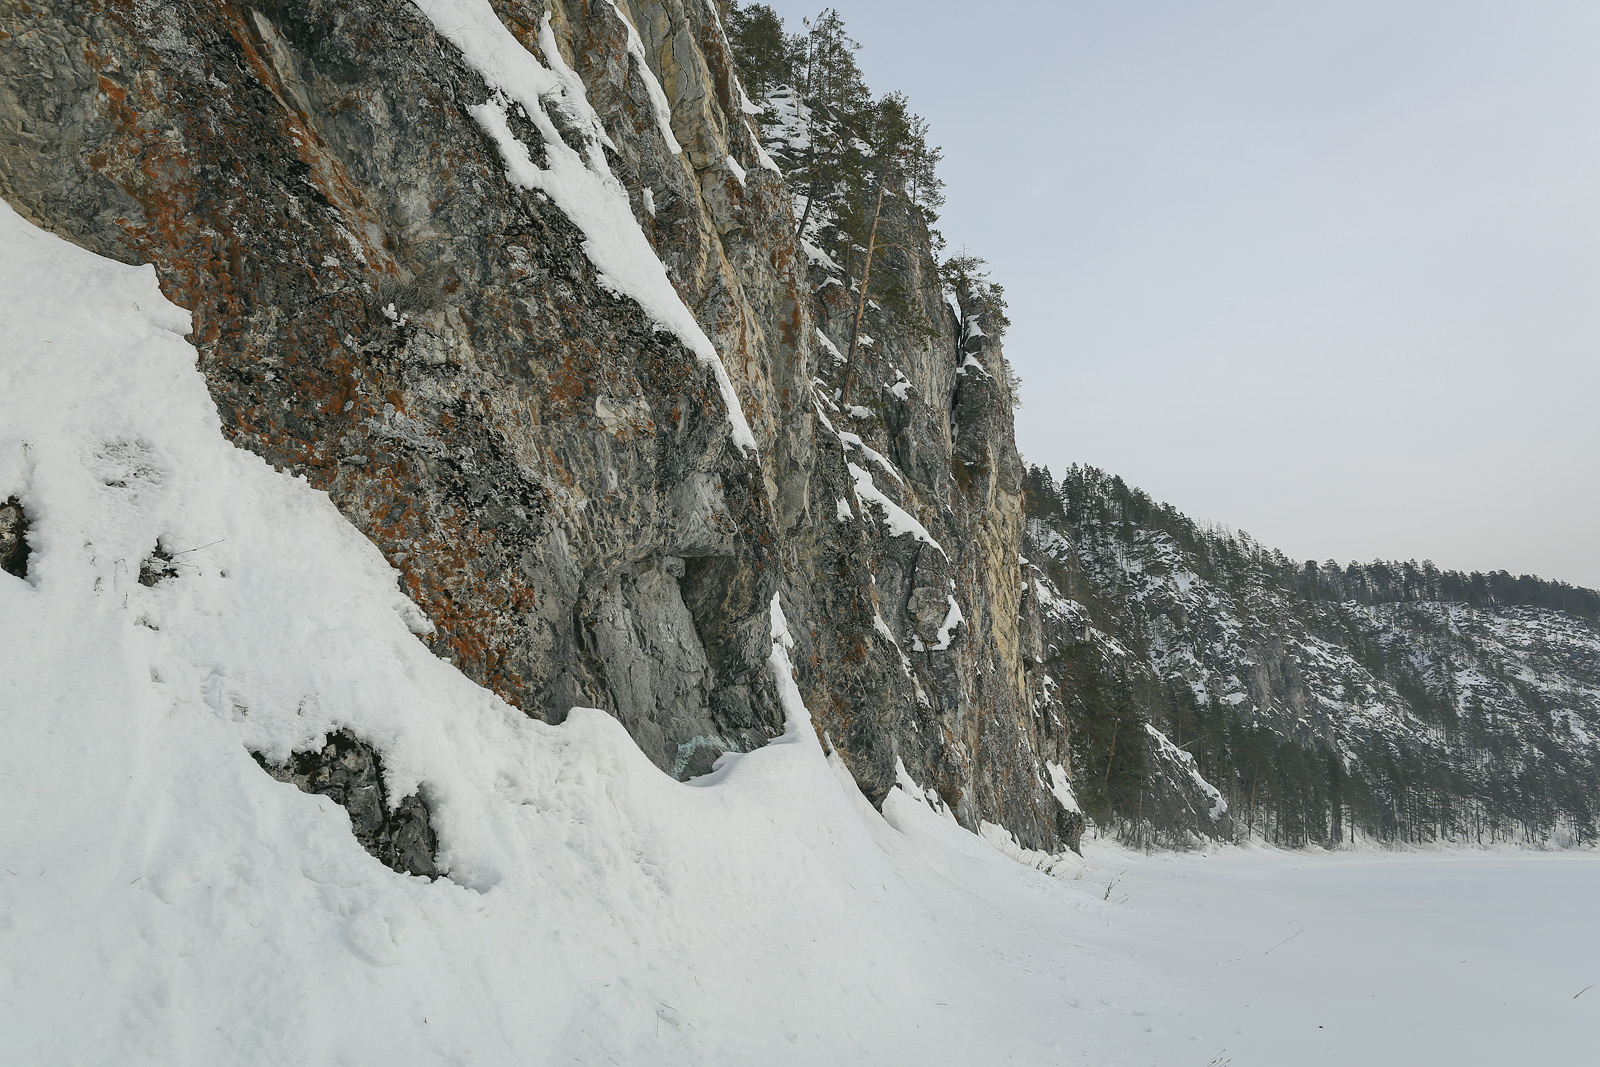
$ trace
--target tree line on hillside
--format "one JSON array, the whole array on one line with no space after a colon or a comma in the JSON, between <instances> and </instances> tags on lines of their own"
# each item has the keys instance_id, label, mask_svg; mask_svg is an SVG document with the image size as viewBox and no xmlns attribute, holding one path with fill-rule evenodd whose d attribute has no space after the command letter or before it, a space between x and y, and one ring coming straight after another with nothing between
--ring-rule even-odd
<instances>
[{"instance_id":1,"label":"tree line on hillside","mask_svg":"<svg viewBox=\"0 0 1600 1067\"><path fill-rule=\"evenodd\" d=\"M1554 710L1535 685L1516 684L1519 712L1509 716L1430 682L1403 647L1350 623L1336 604L1388 605L1417 617L1392 620L1425 635L1438 621L1427 610L1428 601L1549 608L1594 621L1600 595L1528 576L1443 572L1424 562L1302 566L1232 531L1208 529L1102 470L1075 465L1058 481L1037 465L1025 473L1025 512L1086 549L1090 539L1113 542L1131 557L1140 537L1159 532L1171 538L1198 576L1220 588L1256 594L1251 601L1264 611L1279 602L1398 693L1412 713L1437 728L1445 743L1402 747L1380 734L1347 739L1339 752L1323 738L1285 736L1180 677L1158 675L1136 626L1126 625L1129 608L1115 574L1096 581L1041 552L1035 560L1058 587L1082 603L1128 654L1073 634L1048 648L1045 666L1069 712L1076 791L1087 815L1132 845L1183 845L1216 827L1171 803L1145 723L1153 724L1196 760L1196 770L1227 799L1232 835L1287 846L1336 846L1354 834L1403 843L1543 841L1560 826L1581 843L1597 839L1600 752L1562 748Z\"/></svg>"},{"instance_id":2,"label":"tree line on hillside","mask_svg":"<svg viewBox=\"0 0 1600 1067\"><path fill-rule=\"evenodd\" d=\"M1184 553L1209 570L1199 576L1215 582L1220 574L1251 568L1277 588L1300 599L1359 603L1367 606L1423 602L1456 603L1483 609L1527 607L1557 610L1592 623L1600 623L1600 592L1526 574L1514 576L1503 569L1489 572L1442 570L1429 560L1353 562L1341 567L1335 560L1294 562L1280 551L1263 546L1245 533L1201 526L1170 505L1156 502L1145 491L1128 486L1123 479L1091 466L1073 464L1057 483L1047 468L1031 466L1024 481L1030 507L1042 515L1054 515L1073 527L1094 524L1104 533L1131 544L1135 531L1159 531L1168 535Z\"/></svg>"},{"instance_id":3,"label":"tree line on hillside","mask_svg":"<svg viewBox=\"0 0 1600 1067\"><path fill-rule=\"evenodd\" d=\"M1503 723L1498 731L1481 716L1470 716L1458 749L1450 753L1410 750L1379 740L1361 741L1344 757L1324 741L1287 738L1260 724L1246 723L1237 711L1212 697L1203 701L1179 681L1158 678L1142 665L1108 664L1095 650L1081 647L1052 648L1046 667L1057 677L1071 717L1075 789L1084 811L1098 825L1134 847L1183 847L1216 831L1201 818L1174 816L1170 786L1156 779L1152 744L1142 724L1152 722L1195 759L1196 771L1226 799L1232 837L1290 847L1337 847L1360 834L1370 839L1409 844L1455 841L1488 844L1545 840L1560 826L1579 844L1595 841L1599 832L1595 793L1600 767L1593 754L1579 759L1536 743L1531 753Z\"/></svg>"}]
</instances>

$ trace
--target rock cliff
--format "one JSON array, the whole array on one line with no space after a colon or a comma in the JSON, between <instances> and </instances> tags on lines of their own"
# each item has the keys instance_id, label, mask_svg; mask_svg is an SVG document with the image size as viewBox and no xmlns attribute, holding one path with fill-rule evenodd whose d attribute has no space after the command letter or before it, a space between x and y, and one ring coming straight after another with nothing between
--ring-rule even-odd
<instances>
[{"instance_id":1,"label":"rock cliff","mask_svg":"<svg viewBox=\"0 0 1600 1067\"><path fill-rule=\"evenodd\" d=\"M971 828L998 823L1028 847L1054 851L1077 840L1066 717L1043 668L1047 640L1034 575L1023 563L1022 468L1012 438L1010 373L977 308L948 303L925 229L902 217L906 239L878 277L909 297L899 311L874 302L858 330L852 282L801 248L789 189L761 142L761 112L741 87L717 11L702 0L258 0L33 0L8 4L0 29L0 195L32 222L112 259L155 264L165 296L192 312L200 365L229 436L281 469L303 476L379 547L428 621L418 639L530 715L559 722L574 705L609 710L660 768L683 779L778 735L785 720L765 668L774 602L790 621L798 680L820 736L875 802L907 775ZM377 764L369 739L339 736L325 741ZM328 768L294 765L309 782Z\"/></svg>"}]
</instances>

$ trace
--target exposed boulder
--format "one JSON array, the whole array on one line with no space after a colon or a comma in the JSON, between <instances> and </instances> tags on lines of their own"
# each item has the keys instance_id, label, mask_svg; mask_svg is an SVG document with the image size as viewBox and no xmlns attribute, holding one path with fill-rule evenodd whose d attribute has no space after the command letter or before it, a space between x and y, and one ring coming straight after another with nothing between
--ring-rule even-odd
<instances>
[{"instance_id":1,"label":"exposed boulder","mask_svg":"<svg viewBox=\"0 0 1600 1067\"><path fill-rule=\"evenodd\" d=\"M20 502L15 496L0 504L0 570L20 578L26 578L30 551L27 539L29 520Z\"/></svg>"},{"instance_id":2,"label":"exposed boulder","mask_svg":"<svg viewBox=\"0 0 1600 1067\"><path fill-rule=\"evenodd\" d=\"M312 794L325 796L347 810L354 836L371 855L397 872L433 878L441 874L436 864L437 843L426 802L418 793L401 798L392 809L388 803L381 760L377 750L343 729L328 736L320 749L293 754L285 764L273 765L256 753L256 760L272 777Z\"/></svg>"}]
</instances>

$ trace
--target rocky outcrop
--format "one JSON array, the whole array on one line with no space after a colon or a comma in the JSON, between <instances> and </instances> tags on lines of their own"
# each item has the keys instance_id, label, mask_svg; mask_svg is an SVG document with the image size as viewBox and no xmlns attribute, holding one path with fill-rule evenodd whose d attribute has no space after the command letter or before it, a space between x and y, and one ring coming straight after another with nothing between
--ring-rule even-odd
<instances>
[{"instance_id":1,"label":"rocky outcrop","mask_svg":"<svg viewBox=\"0 0 1600 1067\"><path fill-rule=\"evenodd\" d=\"M429 809L421 797L413 793L392 804L388 803L380 758L375 749L344 729L329 735L320 749L293 754L285 764L271 764L257 753L256 760L273 777L311 794L325 796L347 810L354 836L370 854L395 871L434 879L439 873L436 861L437 841L431 825Z\"/></svg>"},{"instance_id":2,"label":"rocky outcrop","mask_svg":"<svg viewBox=\"0 0 1600 1067\"><path fill-rule=\"evenodd\" d=\"M20 502L14 496L0 505L0 570L19 578L26 578L30 548L27 540L28 522L26 514Z\"/></svg>"},{"instance_id":3,"label":"rocky outcrop","mask_svg":"<svg viewBox=\"0 0 1600 1067\"><path fill-rule=\"evenodd\" d=\"M706 771L722 752L758 747L784 726L766 669L774 597L795 635L798 679L818 730L876 802L905 774L935 790L968 827L998 822L1031 848L1058 849L1081 827L1050 770L1070 768L1065 723L1042 675L1040 623L1020 559L1022 470L1012 439L1010 384L1001 352L974 309L947 306L924 228L900 219L911 237L888 265L911 310L869 312L851 367L836 360L854 306L849 292L796 246L790 194L763 151L714 9L697 0L495 0L498 18L543 66L574 71L601 133L587 132L575 98L540 100L562 141L583 145L626 193L632 216L726 368L731 397L709 364L597 268L580 225L550 195L511 180L500 144L473 113L498 91L417 6L405 0L54 1L15 5L0 31L0 194L28 219L108 257L155 264L166 296L193 312L201 367L231 439L321 489L396 567L403 588L430 618L432 649L527 713L557 722L576 704L609 709L657 765L681 778ZM504 121L536 167L546 151L532 117L508 107ZM742 411L758 447L743 449L729 429Z\"/></svg>"}]
</instances>

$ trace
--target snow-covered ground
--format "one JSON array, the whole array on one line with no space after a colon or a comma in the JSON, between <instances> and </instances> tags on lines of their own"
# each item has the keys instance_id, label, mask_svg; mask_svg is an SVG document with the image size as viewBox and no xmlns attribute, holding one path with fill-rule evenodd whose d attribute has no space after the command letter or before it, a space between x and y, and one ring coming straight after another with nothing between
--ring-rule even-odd
<instances>
[{"instance_id":1,"label":"snow-covered ground","mask_svg":"<svg viewBox=\"0 0 1600 1067\"><path fill-rule=\"evenodd\" d=\"M1067 1043L1074 1061L1099 1064L1398 1065L1582 1064L1600 1057L1600 1005L1594 999L1600 979L1600 926L1593 914L1600 892L1600 858L1591 853L1446 852L1396 853L1296 853L1265 849L1148 856L1091 848L1085 851L1098 870L1090 875L1122 904L1099 915L1099 926L1075 930Z\"/></svg>"},{"instance_id":2,"label":"snow-covered ground","mask_svg":"<svg viewBox=\"0 0 1600 1067\"><path fill-rule=\"evenodd\" d=\"M397 593L392 569L319 493L226 443L186 340L187 315L160 297L152 270L107 262L34 229L0 204L0 500L18 495L32 520L28 577L0 576L0 1059L15 1064L1042 1064L1573 1063L1600 1048L1600 991L1573 997L1600 974L1600 863L1594 855L1319 856L1245 850L1152 858L1089 846L1089 861L1062 858L1050 876L1007 858L905 790L874 812L819 743L789 679L781 611L774 610L773 672L789 698L786 736L687 785L658 772L607 714L579 710L560 728L529 720L466 680L414 638L426 621ZM446 878L431 881L390 871L357 845L342 808L266 776L249 753L280 759L344 728L382 750L391 797L419 792L431 806ZM175 573L138 578L159 544Z\"/></svg>"}]
</instances>

